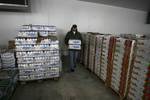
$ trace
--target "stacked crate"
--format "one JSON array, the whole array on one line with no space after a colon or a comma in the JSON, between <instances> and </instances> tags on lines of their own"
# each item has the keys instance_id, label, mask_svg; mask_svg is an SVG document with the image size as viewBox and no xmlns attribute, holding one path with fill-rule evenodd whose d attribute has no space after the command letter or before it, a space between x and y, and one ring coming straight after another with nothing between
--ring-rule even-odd
<instances>
[{"instance_id":1,"label":"stacked crate","mask_svg":"<svg viewBox=\"0 0 150 100\"><path fill-rule=\"evenodd\" d=\"M135 41L135 36L122 37L118 37L110 35L105 35L101 36L97 34L91 33L90 33L88 37L90 38L89 53L89 69L92 71L104 81L106 85L110 87L118 93L122 100L123 99L128 96L128 99L135 100L149 100L150 98L150 50L150 43L149 45L150 40L146 39L136 39Z\"/></svg>"},{"instance_id":2,"label":"stacked crate","mask_svg":"<svg viewBox=\"0 0 150 100\"><path fill-rule=\"evenodd\" d=\"M90 40L89 35L91 33L86 33L85 37L84 50L84 66L87 67L88 67L88 65L89 63L88 64L89 58L89 42L90 42L89 38Z\"/></svg>"},{"instance_id":3,"label":"stacked crate","mask_svg":"<svg viewBox=\"0 0 150 100\"><path fill-rule=\"evenodd\" d=\"M108 58L107 65L107 72L106 83L109 87L111 84L111 79L113 71L113 60L115 47L116 37L112 36L110 38L108 51L106 52L108 53L107 60Z\"/></svg>"},{"instance_id":4,"label":"stacked crate","mask_svg":"<svg viewBox=\"0 0 150 100\"><path fill-rule=\"evenodd\" d=\"M146 39L137 39L136 46L136 50L135 59L133 63L131 74L131 78L129 82L129 89L128 98L131 100L150 100L150 80L149 82L150 76L150 43L149 45L150 41L150 40Z\"/></svg>"},{"instance_id":5,"label":"stacked crate","mask_svg":"<svg viewBox=\"0 0 150 100\"><path fill-rule=\"evenodd\" d=\"M122 38L116 38L115 44L115 48L113 60L113 67L112 71L111 84L111 88L114 90L123 98L125 97L127 90L128 79L129 79L130 68L132 57L134 46L134 41Z\"/></svg>"},{"instance_id":6,"label":"stacked crate","mask_svg":"<svg viewBox=\"0 0 150 100\"><path fill-rule=\"evenodd\" d=\"M88 67L92 72L94 67L94 63L95 49L95 42L96 38L94 34L90 34L89 37L90 37L89 41L90 39L89 50L89 60L88 58L89 62L88 60L89 63Z\"/></svg>"},{"instance_id":7,"label":"stacked crate","mask_svg":"<svg viewBox=\"0 0 150 100\"><path fill-rule=\"evenodd\" d=\"M125 42L125 39L120 38L116 38L116 42L114 54L113 68L112 71L113 69L112 73L111 84L111 89L112 87L115 91L119 92L119 89L120 83L121 74L122 70L121 72L122 66L122 65L124 54L125 50L124 52L125 44L124 46Z\"/></svg>"},{"instance_id":8,"label":"stacked crate","mask_svg":"<svg viewBox=\"0 0 150 100\"><path fill-rule=\"evenodd\" d=\"M102 45L102 49L101 53L102 51L101 56L101 65L100 74L100 78L104 81L106 81L107 75L107 67L108 63L107 65L108 61L108 53L110 40L111 36L105 36L103 39Z\"/></svg>"},{"instance_id":9,"label":"stacked crate","mask_svg":"<svg viewBox=\"0 0 150 100\"><path fill-rule=\"evenodd\" d=\"M102 51L102 47L103 37L105 35L100 35L96 37L96 44L95 57L95 63L94 72L99 78L100 76L101 62L101 56L102 52L100 51Z\"/></svg>"},{"instance_id":10,"label":"stacked crate","mask_svg":"<svg viewBox=\"0 0 150 100\"><path fill-rule=\"evenodd\" d=\"M93 72L94 72L95 62L95 56L96 44L96 40L99 35L100 34L94 33L92 33L88 36L90 36L90 40L89 51L89 64L88 68Z\"/></svg>"},{"instance_id":11,"label":"stacked crate","mask_svg":"<svg viewBox=\"0 0 150 100\"><path fill-rule=\"evenodd\" d=\"M55 33L53 27L51 29L51 26L35 25L24 25L22 29L19 33L15 40L16 49L16 53L17 61L19 72L19 80L21 81L25 81L43 79L57 77L61 76L60 75L61 68L61 64L59 48L59 42L57 38L54 33Z\"/></svg>"},{"instance_id":12,"label":"stacked crate","mask_svg":"<svg viewBox=\"0 0 150 100\"><path fill-rule=\"evenodd\" d=\"M124 98L126 96L128 89L127 91L128 87L128 83L130 76L131 65L132 63L133 58L133 54L135 47L135 41L133 40L128 39L126 40L124 46L125 44L124 52L125 50L124 55L122 65L120 82L119 92L120 96Z\"/></svg>"},{"instance_id":13,"label":"stacked crate","mask_svg":"<svg viewBox=\"0 0 150 100\"><path fill-rule=\"evenodd\" d=\"M14 53L12 52L4 52L6 53L2 53L1 56L2 62L2 66L4 69L11 68L15 68L16 66Z\"/></svg>"}]
</instances>

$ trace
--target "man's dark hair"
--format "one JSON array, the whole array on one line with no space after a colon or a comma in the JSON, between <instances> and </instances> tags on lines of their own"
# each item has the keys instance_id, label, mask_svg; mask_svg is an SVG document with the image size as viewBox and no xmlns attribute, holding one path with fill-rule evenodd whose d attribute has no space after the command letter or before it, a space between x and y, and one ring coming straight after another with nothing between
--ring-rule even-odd
<instances>
[{"instance_id":1,"label":"man's dark hair","mask_svg":"<svg viewBox=\"0 0 150 100\"><path fill-rule=\"evenodd\" d=\"M77 26L75 23L74 25L72 25L71 31L73 31L73 28L77 28ZM77 29L75 30L78 31Z\"/></svg>"},{"instance_id":2,"label":"man's dark hair","mask_svg":"<svg viewBox=\"0 0 150 100\"><path fill-rule=\"evenodd\" d=\"M73 28L77 28L77 25L75 24L71 27Z\"/></svg>"}]
</instances>

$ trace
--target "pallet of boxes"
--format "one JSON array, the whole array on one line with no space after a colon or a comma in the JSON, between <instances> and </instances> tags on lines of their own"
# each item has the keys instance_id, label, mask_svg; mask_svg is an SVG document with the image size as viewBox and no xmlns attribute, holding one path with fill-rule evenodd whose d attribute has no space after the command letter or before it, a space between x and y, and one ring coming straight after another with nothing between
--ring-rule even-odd
<instances>
[{"instance_id":1,"label":"pallet of boxes","mask_svg":"<svg viewBox=\"0 0 150 100\"><path fill-rule=\"evenodd\" d=\"M111 88L114 91L120 96L120 99L139 100L150 100L150 80L149 82L150 74L150 43L149 45L150 39L144 38L138 38L135 36L130 34L120 35L102 35L91 33L89 35L89 52L88 50L89 57L88 62L89 62L88 66L91 71L99 77L104 82L106 86Z\"/></svg>"},{"instance_id":2,"label":"pallet of boxes","mask_svg":"<svg viewBox=\"0 0 150 100\"><path fill-rule=\"evenodd\" d=\"M125 98L127 90L128 79L130 70L130 66L132 58L132 54L134 43L132 40L124 39L116 36L110 35L104 36L103 38L101 56L101 64L100 69L101 67L100 74L100 78L105 82L106 86L110 87L111 88L118 94L119 94L120 98Z\"/></svg>"},{"instance_id":3,"label":"pallet of boxes","mask_svg":"<svg viewBox=\"0 0 150 100\"><path fill-rule=\"evenodd\" d=\"M85 58L89 57L87 58L89 59L85 59L85 62L87 63L85 63L88 67L88 69L98 76L100 78L105 82L106 81L107 71L107 59L108 51L109 43L110 35L108 34L104 34L98 33L88 32L87 36L85 37L87 38L86 41L87 41L85 45L87 45L85 51Z\"/></svg>"},{"instance_id":4,"label":"pallet of boxes","mask_svg":"<svg viewBox=\"0 0 150 100\"><path fill-rule=\"evenodd\" d=\"M15 40L16 50L17 63L19 71L19 79L22 83L23 82L35 80L40 80L53 78L54 79L61 77L60 76L62 64L61 66L60 52L59 45L59 40L57 39L56 32L56 28L55 26L39 25L23 25L21 30L20 30L18 35Z\"/></svg>"},{"instance_id":5,"label":"pallet of boxes","mask_svg":"<svg viewBox=\"0 0 150 100\"><path fill-rule=\"evenodd\" d=\"M150 100L150 46L149 42L150 44L150 39L148 38L138 38L134 39L136 40L136 45L135 50L134 59L131 71L131 77L130 75L129 85L128 96L127 96L129 100Z\"/></svg>"},{"instance_id":6,"label":"pallet of boxes","mask_svg":"<svg viewBox=\"0 0 150 100\"><path fill-rule=\"evenodd\" d=\"M103 34L99 34L98 36L97 34L96 40L95 53L94 67L94 72L100 79L101 66L101 62L102 48L102 44L104 35Z\"/></svg>"},{"instance_id":7,"label":"pallet of boxes","mask_svg":"<svg viewBox=\"0 0 150 100\"><path fill-rule=\"evenodd\" d=\"M89 61L88 63L89 59L89 47L90 39L89 41L90 37L89 34L91 33L86 33L85 37L84 48L84 65L87 69L88 67Z\"/></svg>"},{"instance_id":8,"label":"pallet of boxes","mask_svg":"<svg viewBox=\"0 0 150 100\"><path fill-rule=\"evenodd\" d=\"M89 44L89 57L88 61L89 59L88 63L89 61L88 68L89 70L93 72L94 72L95 58L96 42L96 40L99 34L100 33L90 33L89 36L90 43Z\"/></svg>"},{"instance_id":9,"label":"pallet of boxes","mask_svg":"<svg viewBox=\"0 0 150 100\"><path fill-rule=\"evenodd\" d=\"M135 41L134 40L126 39L120 37L116 37L114 41L114 51L112 53L112 66L107 69L109 69L108 73L110 74L106 74L109 76L107 76L109 80L107 84L116 92L118 93L121 99L124 99L126 96L128 87L129 73L130 75L131 62L133 57L133 53Z\"/></svg>"},{"instance_id":10,"label":"pallet of boxes","mask_svg":"<svg viewBox=\"0 0 150 100\"><path fill-rule=\"evenodd\" d=\"M107 66L111 66L112 65L108 65L108 62L109 64L112 58L110 58L110 51L111 53L113 48L111 45L112 48L110 50L109 47L110 43L113 43L112 39L110 39L114 37L110 35L106 35L108 36L104 36L102 42L102 44L101 48L102 46L101 53L101 58L100 63L101 61L100 65L101 63L100 68L100 79L102 79L104 83L105 81L106 83L107 75L107 70L108 70ZM109 52L109 56L108 58L108 54Z\"/></svg>"},{"instance_id":11,"label":"pallet of boxes","mask_svg":"<svg viewBox=\"0 0 150 100\"><path fill-rule=\"evenodd\" d=\"M132 57L134 46L135 41L133 40L123 38L115 36L108 34L99 34L91 33L90 36L89 56L89 69L101 79L105 82L106 86L107 86L113 89L120 97L122 99L126 97L128 86L128 81L130 72L130 68L132 59Z\"/></svg>"}]
</instances>

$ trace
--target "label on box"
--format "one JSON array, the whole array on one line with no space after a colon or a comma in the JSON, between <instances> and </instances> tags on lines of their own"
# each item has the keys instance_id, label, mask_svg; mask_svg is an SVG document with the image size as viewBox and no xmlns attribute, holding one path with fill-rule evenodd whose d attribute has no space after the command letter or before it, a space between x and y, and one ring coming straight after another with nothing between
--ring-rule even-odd
<instances>
[{"instance_id":1,"label":"label on box","mask_svg":"<svg viewBox=\"0 0 150 100\"><path fill-rule=\"evenodd\" d=\"M81 50L81 45L69 45L69 49L80 50Z\"/></svg>"},{"instance_id":2,"label":"label on box","mask_svg":"<svg viewBox=\"0 0 150 100\"><path fill-rule=\"evenodd\" d=\"M69 40L69 43L67 44L76 45L81 45L81 40Z\"/></svg>"}]
</instances>

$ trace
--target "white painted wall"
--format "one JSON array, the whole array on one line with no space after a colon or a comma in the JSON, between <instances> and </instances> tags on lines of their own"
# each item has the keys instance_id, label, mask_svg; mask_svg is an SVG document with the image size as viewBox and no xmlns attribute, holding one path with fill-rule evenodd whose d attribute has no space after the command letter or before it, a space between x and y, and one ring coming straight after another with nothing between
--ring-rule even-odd
<instances>
[{"instance_id":1,"label":"white painted wall","mask_svg":"<svg viewBox=\"0 0 150 100\"><path fill-rule=\"evenodd\" d=\"M5 44L7 44L8 40L13 39L16 35L20 25L25 24L43 24L56 25L58 29L58 33L60 34L61 40L62 41L65 34L70 28L73 23L77 24L80 32L86 32L88 31L106 33L146 33L150 33L150 25L145 24L146 18L146 12L133 10L124 8L114 7L105 5L86 2L75 0L31 0L32 2L31 3L32 9L31 13L26 13L6 12L0 12L0 45Z\"/></svg>"}]
</instances>

